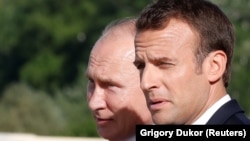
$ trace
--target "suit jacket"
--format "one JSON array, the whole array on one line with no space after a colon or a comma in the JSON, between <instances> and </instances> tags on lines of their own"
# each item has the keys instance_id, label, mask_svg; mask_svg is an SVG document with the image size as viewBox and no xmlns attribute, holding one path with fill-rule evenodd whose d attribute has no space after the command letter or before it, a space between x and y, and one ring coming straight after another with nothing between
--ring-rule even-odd
<instances>
[{"instance_id":1,"label":"suit jacket","mask_svg":"<svg viewBox=\"0 0 250 141\"><path fill-rule=\"evenodd\" d=\"M239 104L236 100L232 99L226 103L216 111L212 117L211 117L207 123L207 125L227 125L225 124L232 125L250 125L250 119L247 117L242 109Z\"/></svg>"}]
</instances>

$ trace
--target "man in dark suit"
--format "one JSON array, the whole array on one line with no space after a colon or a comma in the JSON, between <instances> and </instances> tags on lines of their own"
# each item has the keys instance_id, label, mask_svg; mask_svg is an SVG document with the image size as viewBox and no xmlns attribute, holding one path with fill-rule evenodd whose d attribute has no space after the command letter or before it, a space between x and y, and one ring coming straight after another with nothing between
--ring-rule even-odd
<instances>
[{"instance_id":1,"label":"man in dark suit","mask_svg":"<svg viewBox=\"0 0 250 141\"><path fill-rule=\"evenodd\" d=\"M143 90L155 124L181 124L190 125L221 124L250 124L250 121L241 108L237 101L232 99L227 91L231 73L231 66L235 37L234 29L232 24L225 14L214 4L208 1L202 0L158 0L143 9L140 14L136 24L137 32L135 39L136 58L134 63L140 71L141 75L141 87Z\"/></svg>"},{"instance_id":2,"label":"man in dark suit","mask_svg":"<svg viewBox=\"0 0 250 141\"><path fill-rule=\"evenodd\" d=\"M238 104L236 100L230 100L230 101L221 106L221 108L219 108L209 120L207 123L209 125L214 124L212 125L218 124L216 125L225 124L231 124L229 125L236 124L250 124L250 120L248 119L244 113L243 108L242 110L239 104Z\"/></svg>"}]
</instances>

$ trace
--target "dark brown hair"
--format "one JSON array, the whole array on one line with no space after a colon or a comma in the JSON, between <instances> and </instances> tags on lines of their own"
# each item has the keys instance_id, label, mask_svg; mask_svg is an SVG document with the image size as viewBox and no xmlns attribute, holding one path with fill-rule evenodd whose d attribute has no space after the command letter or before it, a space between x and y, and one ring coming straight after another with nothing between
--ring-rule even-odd
<instances>
[{"instance_id":1,"label":"dark brown hair","mask_svg":"<svg viewBox=\"0 0 250 141\"><path fill-rule=\"evenodd\" d=\"M220 50L224 51L227 56L227 60L226 69L223 75L223 79L225 87L227 87L230 80L231 72L231 65L233 54L233 49L235 40L234 33L233 25L232 24L225 14L221 11L219 7L212 3L208 1L204 0L159 0L155 1L143 9L140 14L136 23L137 32L141 32L147 30L159 30L165 28L170 20L170 19L175 18L183 21L189 24L189 26L193 29L199 34L200 40L200 45L195 52L195 56L199 67L200 68L206 56L211 52L216 50Z\"/></svg>"}]
</instances>

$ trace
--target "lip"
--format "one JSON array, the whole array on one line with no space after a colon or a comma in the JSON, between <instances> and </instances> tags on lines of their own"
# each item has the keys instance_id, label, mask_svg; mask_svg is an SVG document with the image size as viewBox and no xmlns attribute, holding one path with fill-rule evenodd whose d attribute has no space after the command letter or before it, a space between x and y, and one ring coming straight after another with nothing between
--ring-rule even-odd
<instances>
[{"instance_id":1,"label":"lip","mask_svg":"<svg viewBox=\"0 0 250 141\"><path fill-rule=\"evenodd\" d=\"M153 111L162 109L163 106L170 102L170 101L163 99L150 99L149 104L150 111L151 109Z\"/></svg>"},{"instance_id":2,"label":"lip","mask_svg":"<svg viewBox=\"0 0 250 141\"><path fill-rule=\"evenodd\" d=\"M102 126L109 124L109 123L114 120L107 118L96 118L96 121L97 125Z\"/></svg>"}]
</instances>

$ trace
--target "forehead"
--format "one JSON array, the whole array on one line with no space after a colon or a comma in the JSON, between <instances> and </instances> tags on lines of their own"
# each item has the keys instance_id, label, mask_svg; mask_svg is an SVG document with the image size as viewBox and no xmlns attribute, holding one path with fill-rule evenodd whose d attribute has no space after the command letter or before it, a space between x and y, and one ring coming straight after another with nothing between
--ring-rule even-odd
<instances>
[{"instance_id":1,"label":"forehead","mask_svg":"<svg viewBox=\"0 0 250 141\"><path fill-rule=\"evenodd\" d=\"M96 56L100 56L105 59L106 58L110 58L114 57L114 59L120 59L115 57L119 56L122 58L125 57L129 57L129 56L133 57L134 53L134 42L135 32L134 34L130 31L129 27L125 28L126 27L120 28L116 27L116 28L110 30L106 32L103 35L96 43L93 48L91 52L91 55L96 54Z\"/></svg>"},{"instance_id":2,"label":"forehead","mask_svg":"<svg viewBox=\"0 0 250 141\"><path fill-rule=\"evenodd\" d=\"M122 83L124 82L133 81L130 79L139 73L135 66L133 64L133 60L126 58L120 58L120 56L114 57L108 57L104 59L94 56L92 56L89 63L87 71L87 76L92 79L96 81L104 82L107 81L114 81ZM117 58L117 60L114 59Z\"/></svg>"},{"instance_id":3,"label":"forehead","mask_svg":"<svg viewBox=\"0 0 250 141\"><path fill-rule=\"evenodd\" d=\"M89 60L88 69L87 75L110 75L118 73L127 73L123 75L125 75L134 71L134 67L133 62L135 58L134 39L135 38L131 35L126 35L125 33L124 37L120 35L121 36L114 36L118 34L112 34L110 33L109 35L101 38L95 45L91 52Z\"/></svg>"},{"instance_id":4,"label":"forehead","mask_svg":"<svg viewBox=\"0 0 250 141\"><path fill-rule=\"evenodd\" d=\"M127 68L132 64L133 60L131 56L120 56L117 54L113 54L113 56L110 52L110 55L105 57L103 57L99 54L93 54L95 53L91 54L89 61L89 68L94 69L101 70L121 70Z\"/></svg>"},{"instance_id":5,"label":"forehead","mask_svg":"<svg viewBox=\"0 0 250 141\"><path fill-rule=\"evenodd\" d=\"M199 38L198 33L185 22L182 20L175 19L171 19L168 23L165 28L156 30L148 30L136 33L135 42L136 47L140 47L141 48L149 46L153 46L164 45L167 43L169 45L173 44L173 45L177 47L181 45L179 44L190 43L196 43L196 45L199 41Z\"/></svg>"},{"instance_id":6,"label":"forehead","mask_svg":"<svg viewBox=\"0 0 250 141\"><path fill-rule=\"evenodd\" d=\"M180 20L172 19L171 19L165 28L164 28L160 30L148 30L141 32L137 33L136 38L135 36L136 56L137 61L141 59L145 60L147 58L152 61L153 60L158 60L161 58L167 58L171 60L185 60L188 58L192 58L193 55L195 51L199 44L199 37L196 31L190 27L187 23Z\"/></svg>"}]
</instances>

